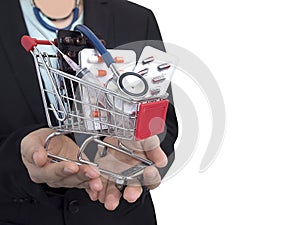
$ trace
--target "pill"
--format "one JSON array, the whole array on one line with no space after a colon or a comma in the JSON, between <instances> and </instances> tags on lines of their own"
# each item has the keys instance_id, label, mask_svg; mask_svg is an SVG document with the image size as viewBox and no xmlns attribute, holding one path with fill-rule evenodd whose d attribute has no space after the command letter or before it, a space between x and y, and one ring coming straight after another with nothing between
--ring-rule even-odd
<instances>
[{"instance_id":1,"label":"pill","mask_svg":"<svg viewBox=\"0 0 300 225\"><path fill-rule=\"evenodd\" d=\"M164 63L160 65L156 68L160 71L162 71L170 68L170 64L168 63Z\"/></svg>"},{"instance_id":2,"label":"pill","mask_svg":"<svg viewBox=\"0 0 300 225\"><path fill-rule=\"evenodd\" d=\"M154 57L152 56L151 56L147 58L142 61L142 63L143 65L151 62L154 61Z\"/></svg>"},{"instance_id":3,"label":"pill","mask_svg":"<svg viewBox=\"0 0 300 225\"><path fill-rule=\"evenodd\" d=\"M160 89L158 88L154 88L156 89L151 89L150 91L151 95L155 95L159 93L160 91Z\"/></svg>"},{"instance_id":4,"label":"pill","mask_svg":"<svg viewBox=\"0 0 300 225\"><path fill-rule=\"evenodd\" d=\"M93 68L89 68L90 71L96 76L102 77L107 75L107 71L105 70L100 70Z\"/></svg>"},{"instance_id":5,"label":"pill","mask_svg":"<svg viewBox=\"0 0 300 225\"><path fill-rule=\"evenodd\" d=\"M107 71L105 70L97 70L97 76L101 76L99 77L106 76L107 75Z\"/></svg>"},{"instance_id":6,"label":"pill","mask_svg":"<svg viewBox=\"0 0 300 225\"><path fill-rule=\"evenodd\" d=\"M85 45L86 43L84 38L82 37L77 37L74 41L75 45Z\"/></svg>"},{"instance_id":7,"label":"pill","mask_svg":"<svg viewBox=\"0 0 300 225\"><path fill-rule=\"evenodd\" d=\"M91 112L91 116L95 118L99 117L99 111L98 110L94 110Z\"/></svg>"},{"instance_id":8,"label":"pill","mask_svg":"<svg viewBox=\"0 0 300 225\"><path fill-rule=\"evenodd\" d=\"M72 58L76 57L76 52L71 50L70 49L67 53L68 56Z\"/></svg>"},{"instance_id":9,"label":"pill","mask_svg":"<svg viewBox=\"0 0 300 225\"><path fill-rule=\"evenodd\" d=\"M94 56L91 56L88 58L88 62L90 63L97 64L95 63L100 63L104 62L103 58L101 56L97 55L92 55Z\"/></svg>"},{"instance_id":10,"label":"pill","mask_svg":"<svg viewBox=\"0 0 300 225\"><path fill-rule=\"evenodd\" d=\"M164 76L157 76L153 78L152 81L154 83L158 83L165 80L167 78Z\"/></svg>"},{"instance_id":11,"label":"pill","mask_svg":"<svg viewBox=\"0 0 300 225\"><path fill-rule=\"evenodd\" d=\"M68 36L64 37L62 40L63 44L70 45L74 43L74 39L73 41L72 37Z\"/></svg>"},{"instance_id":12,"label":"pill","mask_svg":"<svg viewBox=\"0 0 300 225\"><path fill-rule=\"evenodd\" d=\"M146 68L142 70L137 73L140 74L142 76L148 73L150 71L148 70L150 69Z\"/></svg>"},{"instance_id":13,"label":"pill","mask_svg":"<svg viewBox=\"0 0 300 225\"><path fill-rule=\"evenodd\" d=\"M119 56L115 56L117 57L114 57L115 62L118 63L124 63L124 58Z\"/></svg>"}]
</instances>

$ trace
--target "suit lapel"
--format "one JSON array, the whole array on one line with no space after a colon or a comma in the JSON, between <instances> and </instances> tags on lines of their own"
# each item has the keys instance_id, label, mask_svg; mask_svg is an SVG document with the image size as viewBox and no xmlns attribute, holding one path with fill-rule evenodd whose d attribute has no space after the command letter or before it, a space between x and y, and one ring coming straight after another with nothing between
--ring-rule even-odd
<instances>
[{"instance_id":1,"label":"suit lapel","mask_svg":"<svg viewBox=\"0 0 300 225\"><path fill-rule=\"evenodd\" d=\"M0 24L6 32L2 32L0 36L0 41L2 41L8 58L8 61L12 63L12 71L23 95L37 122L41 122L45 121L40 92L33 61L31 54L30 54L24 50L20 43L21 36L28 34L20 6L18 0L10 0L0 11ZM106 0L84 0L84 22L94 33L102 38L106 41L106 48L114 48L114 28L113 13L110 6L110 2Z\"/></svg>"},{"instance_id":2,"label":"suit lapel","mask_svg":"<svg viewBox=\"0 0 300 225\"><path fill-rule=\"evenodd\" d=\"M24 20L22 16L21 9L18 0L9 0L5 6L3 6L0 15L0 22L1 26L5 32L1 32L1 40L2 42L12 69L14 78L18 84L23 95L37 122L44 122L44 116L43 109L41 106L41 96L37 93L40 93L38 83L36 77L36 73L33 62L32 55L26 52L23 48L20 43L21 37L27 34L27 32Z\"/></svg>"}]
</instances>

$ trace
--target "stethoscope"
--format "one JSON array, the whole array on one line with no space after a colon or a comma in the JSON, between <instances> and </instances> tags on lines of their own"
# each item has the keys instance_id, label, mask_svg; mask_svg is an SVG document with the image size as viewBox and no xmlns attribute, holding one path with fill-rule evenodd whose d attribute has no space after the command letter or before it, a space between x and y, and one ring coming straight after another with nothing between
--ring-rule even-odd
<instances>
[{"instance_id":1,"label":"stethoscope","mask_svg":"<svg viewBox=\"0 0 300 225\"><path fill-rule=\"evenodd\" d=\"M116 67L116 63L114 59L94 33L87 27L84 25L78 25L73 29L80 32L88 38L98 52L99 52L107 66L113 73L113 78L110 80L124 93L132 97L141 97L145 95L148 91L149 87L147 82L145 78L141 75L137 73L133 72L126 72L121 75Z\"/></svg>"},{"instance_id":2,"label":"stethoscope","mask_svg":"<svg viewBox=\"0 0 300 225\"><path fill-rule=\"evenodd\" d=\"M141 97L145 95L148 91L149 87L147 82L143 76L137 73L133 72L128 72L120 74L116 66L116 62L98 38L89 28L84 25L78 25L73 29L80 32L88 38L98 52L99 52L107 66L113 73L113 78L109 80L111 81L124 93L132 97ZM50 31L56 32L57 28L50 25L45 22L42 18L40 14L42 13L40 9L35 5L34 0L31 0L33 6L33 10L36 17L40 24ZM70 29L74 22L78 19L79 7L80 0L76 0L75 8L71 11L74 13L73 19L69 26L61 29ZM68 18L71 14L70 14L64 18ZM56 20L51 18L50 18L50 20Z\"/></svg>"},{"instance_id":3,"label":"stethoscope","mask_svg":"<svg viewBox=\"0 0 300 225\"><path fill-rule=\"evenodd\" d=\"M54 18L49 17L42 12L35 4L34 0L31 0L31 3L33 7L33 11L36 18L41 25L47 29L53 32L56 32L58 28L52 26L45 22L41 15L42 14L47 18L52 21L63 20L69 18L73 13L73 18L71 22L67 27L61 29L64 29L69 30L78 18L79 16L79 8L80 0L76 0L74 9L72 11L70 14L63 18L56 19Z\"/></svg>"}]
</instances>

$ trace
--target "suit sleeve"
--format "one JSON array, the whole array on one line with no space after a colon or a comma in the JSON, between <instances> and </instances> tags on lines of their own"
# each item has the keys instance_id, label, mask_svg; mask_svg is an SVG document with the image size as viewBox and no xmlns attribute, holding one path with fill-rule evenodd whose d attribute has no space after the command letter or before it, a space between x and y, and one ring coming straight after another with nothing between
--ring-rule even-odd
<instances>
[{"instance_id":1,"label":"suit sleeve","mask_svg":"<svg viewBox=\"0 0 300 225\"><path fill-rule=\"evenodd\" d=\"M24 199L24 196L26 196L27 200L41 200L46 197L40 185L32 182L30 178L26 168L21 158L20 149L21 140L28 134L33 131L42 127L41 125L31 125L26 127L19 129L8 135L1 135L0 140L0 156L1 162L0 167L1 197L6 198L15 199L20 198Z\"/></svg>"},{"instance_id":2,"label":"suit sleeve","mask_svg":"<svg viewBox=\"0 0 300 225\"><path fill-rule=\"evenodd\" d=\"M176 116L175 111L171 85L170 84L168 91L169 95L168 99L169 101L169 105L166 118L166 124L164 133L160 134L159 137L161 141L161 147L168 157L168 164L165 168L159 169L161 176L164 177L168 171L172 164L175 158L174 145L178 135L178 125ZM149 10L148 19L148 25L147 36L148 44L165 52L165 48L163 43L161 34L155 17L152 11Z\"/></svg>"}]
</instances>

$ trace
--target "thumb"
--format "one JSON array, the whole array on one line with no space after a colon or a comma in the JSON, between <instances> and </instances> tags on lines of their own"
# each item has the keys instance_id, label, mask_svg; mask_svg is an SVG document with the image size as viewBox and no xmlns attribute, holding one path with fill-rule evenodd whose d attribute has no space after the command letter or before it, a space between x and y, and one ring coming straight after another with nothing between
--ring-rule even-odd
<instances>
[{"instance_id":1,"label":"thumb","mask_svg":"<svg viewBox=\"0 0 300 225\"><path fill-rule=\"evenodd\" d=\"M47 163L48 159L46 150L43 147L33 153L32 157L33 161L34 164L39 167L42 167Z\"/></svg>"},{"instance_id":2,"label":"thumb","mask_svg":"<svg viewBox=\"0 0 300 225\"><path fill-rule=\"evenodd\" d=\"M161 168L166 166L168 162L168 159L166 155L163 150L159 147L154 148L145 152L147 156L147 158L153 162L157 167Z\"/></svg>"},{"instance_id":3,"label":"thumb","mask_svg":"<svg viewBox=\"0 0 300 225\"><path fill-rule=\"evenodd\" d=\"M42 141L36 136L32 133L23 138L23 140L21 142L21 154L23 161L25 161L28 163L33 164L39 167L40 167L46 164L47 160L47 153L44 147L44 145Z\"/></svg>"}]
</instances>

